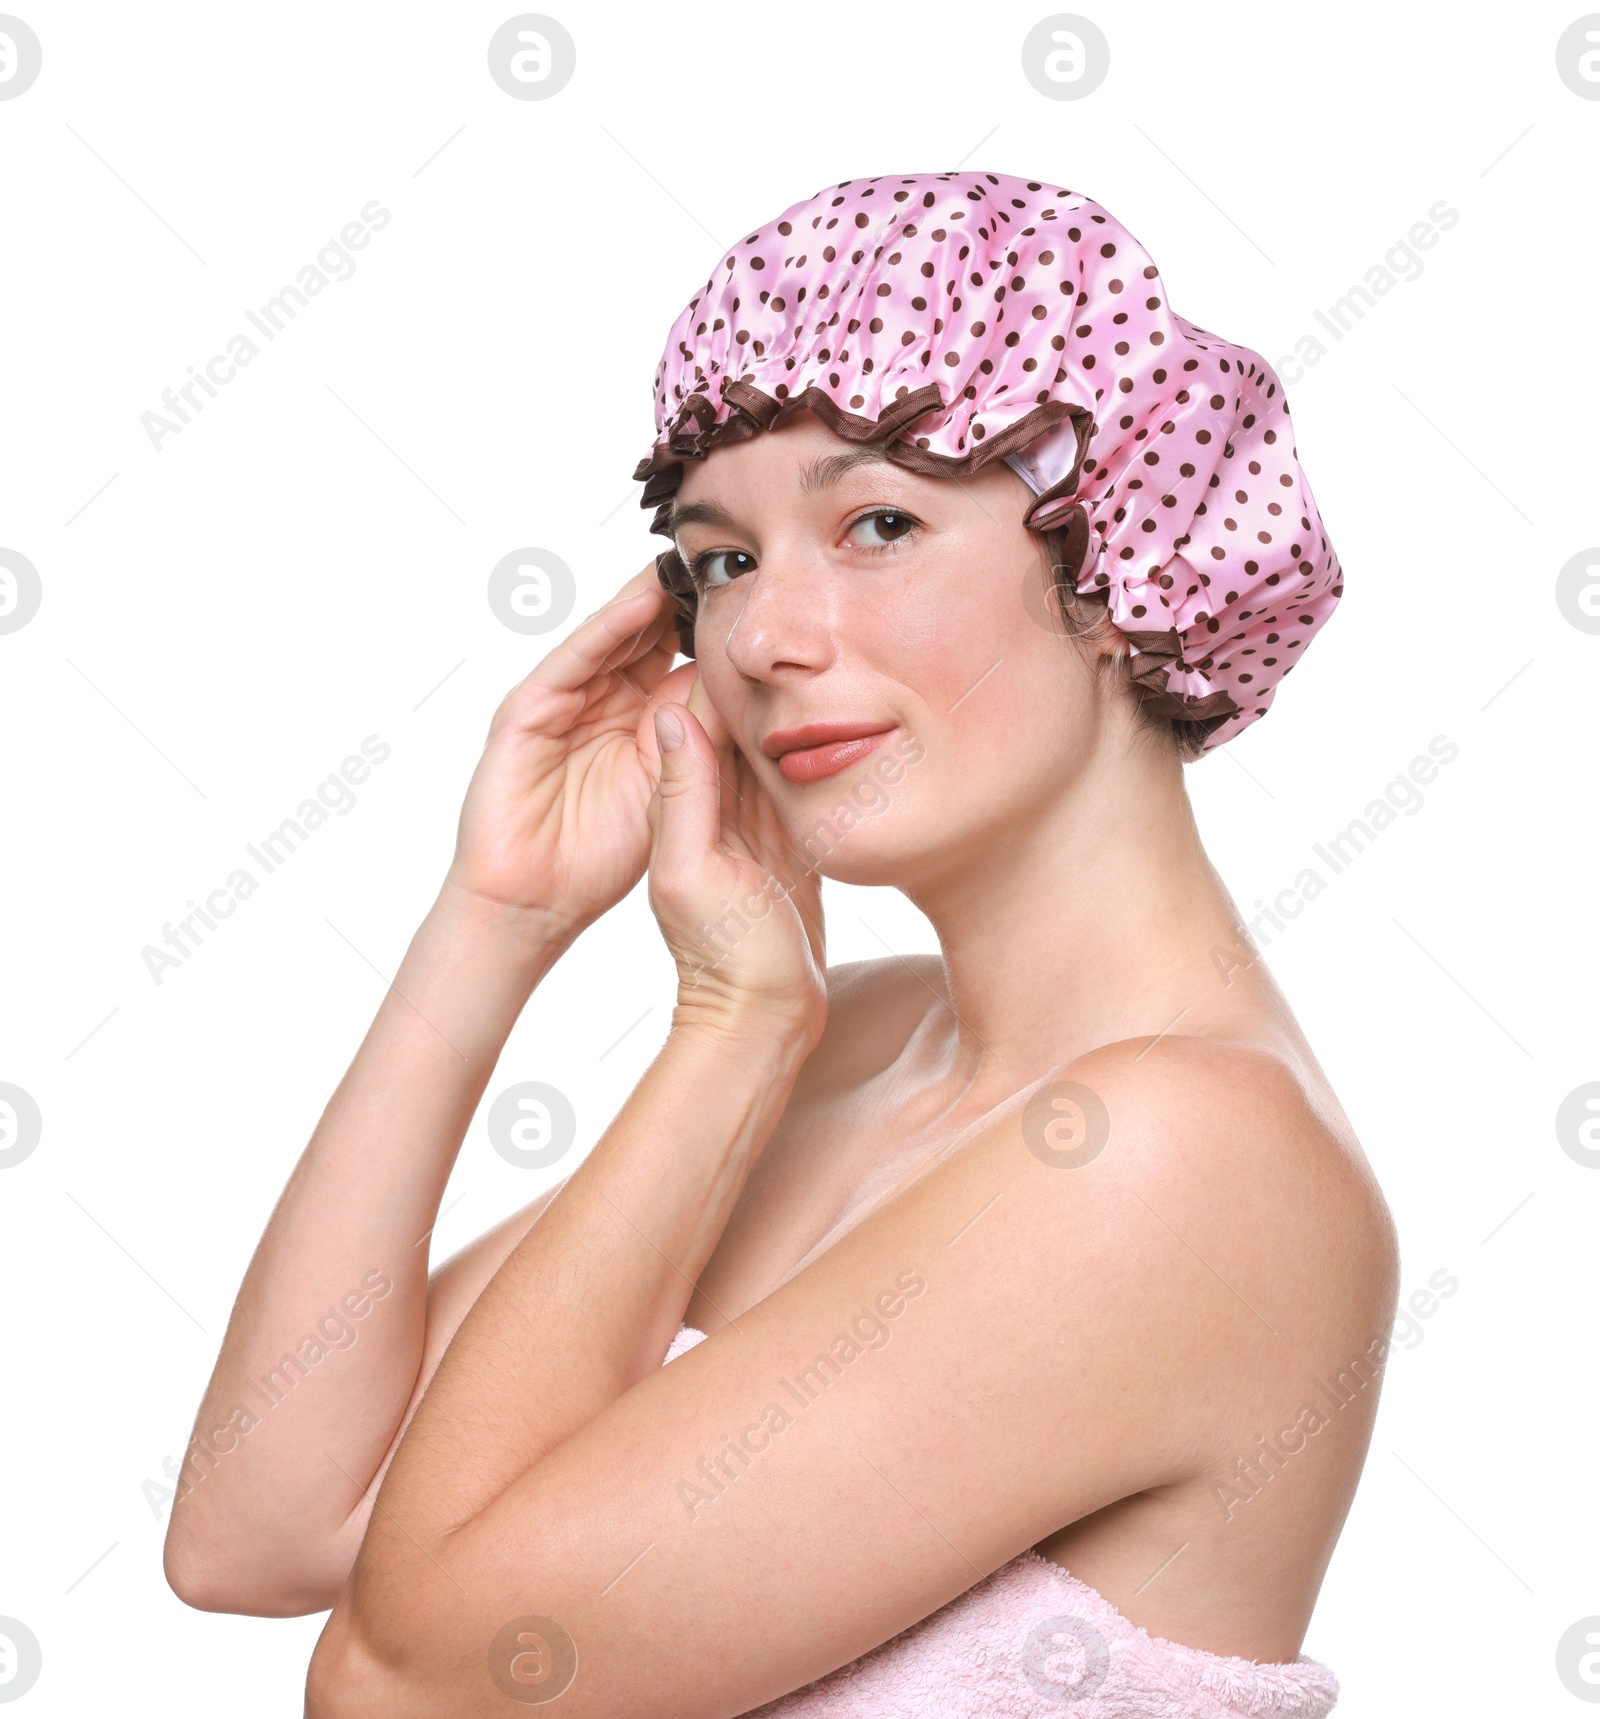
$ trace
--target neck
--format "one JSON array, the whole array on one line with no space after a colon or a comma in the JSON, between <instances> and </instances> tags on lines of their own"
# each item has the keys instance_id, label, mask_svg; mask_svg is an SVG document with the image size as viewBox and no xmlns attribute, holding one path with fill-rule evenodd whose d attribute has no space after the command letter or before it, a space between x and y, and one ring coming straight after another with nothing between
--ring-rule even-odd
<instances>
[{"instance_id":1,"label":"neck","mask_svg":"<svg viewBox=\"0 0 1600 1719\"><path fill-rule=\"evenodd\" d=\"M1136 742L1098 749L1078 780L1001 834L985 832L978 851L956 856L942 873L905 890L938 934L945 972L951 1042L947 1076L957 1091L971 1096L1011 1091L1100 1044L1140 1036L1190 1032L1245 988L1228 982L1218 948L1240 959L1237 910L1201 846L1178 760L1159 746Z\"/></svg>"}]
</instances>

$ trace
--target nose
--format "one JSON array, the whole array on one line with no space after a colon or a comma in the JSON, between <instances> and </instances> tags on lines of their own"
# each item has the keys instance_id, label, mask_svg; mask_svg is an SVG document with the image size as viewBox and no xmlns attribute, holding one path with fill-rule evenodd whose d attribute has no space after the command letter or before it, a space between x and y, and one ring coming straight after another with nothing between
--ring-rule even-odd
<instances>
[{"instance_id":1,"label":"nose","mask_svg":"<svg viewBox=\"0 0 1600 1719\"><path fill-rule=\"evenodd\" d=\"M767 547L756 569L736 579L730 587L703 605L710 610L713 633L732 665L745 677L761 681L792 670L816 671L828 665L834 653L833 603L826 569L799 547Z\"/></svg>"}]
</instances>

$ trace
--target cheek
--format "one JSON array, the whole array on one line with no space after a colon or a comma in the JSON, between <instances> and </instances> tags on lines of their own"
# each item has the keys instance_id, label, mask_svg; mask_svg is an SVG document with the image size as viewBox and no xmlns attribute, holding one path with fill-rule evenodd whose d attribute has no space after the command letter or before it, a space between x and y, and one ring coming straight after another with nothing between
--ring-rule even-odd
<instances>
[{"instance_id":1,"label":"cheek","mask_svg":"<svg viewBox=\"0 0 1600 1719\"><path fill-rule=\"evenodd\" d=\"M953 772L961 778L965 802L1019 805L1049 791L1070 773L1093 733L1088 694L1067 643L1032 629L1003 639L984 638L980 650L945 665L937 695L927 697L928 721L935 727Z\"/></svg>"},{"instance_id":2,"label":"cheek","mask_svg":"<svg viewBox=\"0 0 1600 1719\"><path fill-rule=\"evenodd\" d=\"M986 580L965 575L956 579L935 577L908 581L896 591L894 599L871 616L860 616L861 638L869 629L873 638L872 655L881 669L903 682L927 705L931 716L941 717L976 686L973 698L979 700L1006 671L1005 664L1017 645L1015 617L1004 613L1005 593L990 589ZM958 718L967 705L954 712Z\"/></svg>"},{"instance_id":3,"label":"cheek","mask_svg":"<svg viewBox=\"0 0 1600 1719\"><path fill-rule=\"evenodd\" d=\"M740 736L748 699L748 691L743 678L730 664L717 637L708 635L709 628L697 627L695 664L699 681L715 715L736 739Z\"/></svg>"}]
</instances>

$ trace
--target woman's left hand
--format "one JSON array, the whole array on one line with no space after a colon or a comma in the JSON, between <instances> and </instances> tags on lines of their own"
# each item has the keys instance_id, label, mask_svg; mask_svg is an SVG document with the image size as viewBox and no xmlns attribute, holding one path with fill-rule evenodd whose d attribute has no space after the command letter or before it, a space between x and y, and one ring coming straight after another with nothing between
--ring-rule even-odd
<instances>
[{"instance_id":1,"label":"woman's left hand","mask_svg":"<svg viewBox=\"0 0 1600 1719\"><path fill-rule=\"evenodd\" d=\"M754 1019L775 1021L817 1042L826 1019L825 952L819 878L793 846L776 805L710 705L696 667L686 703L665 702L655 711L653 735L661 773L649 810L652 846L648 898L680 973L678 1017L731 1025ZM682 732L681 742L674 746L673 724Z\"/></svg>"}]
</instances>

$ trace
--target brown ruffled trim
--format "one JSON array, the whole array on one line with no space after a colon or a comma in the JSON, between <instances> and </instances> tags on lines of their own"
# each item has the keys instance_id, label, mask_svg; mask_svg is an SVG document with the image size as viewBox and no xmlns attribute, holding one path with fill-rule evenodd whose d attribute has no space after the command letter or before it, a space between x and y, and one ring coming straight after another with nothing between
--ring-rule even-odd
<instances>
[{"instance_id":1,"label":"brown ruffled trim","mask_svg":"<svg viewBox=\"0 0 1600 1719\"><path fill-rule=\"evenodd\" d=\"M1086 563L1091 536L1091 521L1087 510L1081 503L1073 506L1066 515L1047 527L1028 526L1029 530L1065 533L1066 560L1059 567L1060 576L1075 590ZM1109 595L1103 588L1092 593L1105 599Z\"/></svg>"},{"instance_id":2,"label":"brown ruffled trim","mask_svg":"<svg viewBox=\"0 0 1600 1719\"><path fill-rule=\"evenodd\" d=\"M1040 513L1059 499L1073 495L1077 488L1094 423L1090 414L1078 408L1071 408L1076 418L1077 444L1071 468L1061 479L1034 498L1024 514L1024 525L1030 530L1045 530L1062 529L1070 515L1059 518L1044 527L1036 523ZM1085 531L1088 527L1088 515L1080 507L1073 511L1082 514Z\"/></svg>"},{"instance_id":3,"label":"brown ruffled trim","mask_svg":"<svg viewBox=\"0 0 1600 1719\"><path fill-rule=\"evenodd\" d=\"M670 536L671 501L680 486L685 461L705 458L716 447L745 440L763 430L775 428L803 410L810 410L837 436L851 442L884 441L888 460L922 476L966 478L1056 428L1068 416L1076 421L1078 444L1072 471L1033 505L1070 492L1076 483L1092 428L1092 415L1084 408L1060 400L1041 403L1004 431L962 456L944 456L894 438L919 418L946 406L936 384L906 391L873 420L844 410L815 384L780 401L744 379L722 379L719 393L734 411L719 423L713 402L703 390L687 396L666 435L636 467L633 476L645 485L640 505L656 507L650 531ZM699 428L688 432L690 420Z\"/></svg>"},{"instance_id":4,"label":"brown ruffled trim","mask_svg":"<svg viewBox=\"0 0 1600 1719\"><path fill-rule=\"evenodd\" d=\"M741 379L722 379L721 393L735 411L718 424L711 399L701 390L687 397L666 436L636 468L633 477L645 484L641 505L657 505L650 529L655 534L670 535L669 519L686 460L705 458L716 447L743 441L809 408L840 439L856 442L885 441L885 453L891 462L924 476L963 478L1020 449L1070 416L1075 422L1077 446L1071 471L1032 501L1023 519L1028 530L1065 532L1067 559L1060 570L1076 589L1093 537L1089 513L1080 503L1045 527L1032 522L1045 507L1075 491L1094 424L1090 412L1066 402L1044 402L996 437L961 458L944 456L892 438L918 418L945 405L935 384L905 393L874 420L845 411L815 385L781 401ZM1166 683L1168 667L1181 660L1182 642L1177 630L1124 633L1144 659L1129 676L1154 715L1204 724L1208 733L1237 712L1235 700L1222 688L1203 697L1169 692ZM692 576L674 547L656 557L657 580L673 596L680 653L693 660L697 597ZM1083 594L1109 600L1103 587ZM691 419L700 428L686 434Z\"/></svg>"},{"instance_id":5,"label":"brown ruffled trim","mask_svg":"<svg viewBox=\"0 0 1600 1719\"><path fill-rule=\"evenodd\" d=\"M676 549L670 548L656 556L656 568L659 582L674 598L675 622L680 654L690 659L695 657L694 633L697 599L691 576Z\"/></svg>"},{"instance_id":6,"label":"brown ruffled trim","mask_svg":"<svg viewBox=\"0 0 1600 1719\"><path fill-rule=\"evenodd\" d=\"M1167 672L1172 663L1182 663L1182 638L1175 628L1164 631L1125 631L1124 635L1145 659L1130 673L1130 679L1139 686L1143 698L1154 714L1178 720L1203 721L1214 718L1213 727L1237 712L1238 707L1230 694L1222 688L1202 697L1170 692L1167 686Z\"/></svg>"}]
</instances>

